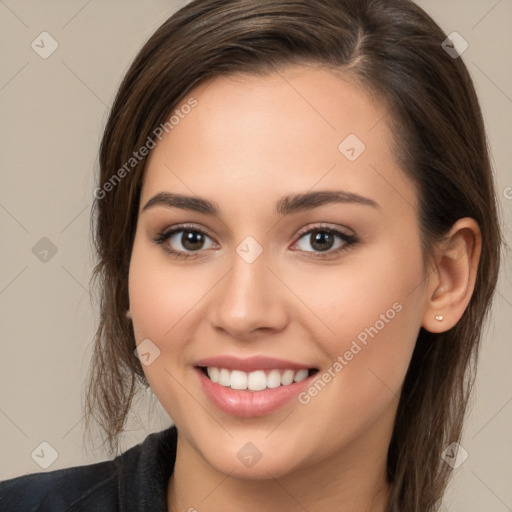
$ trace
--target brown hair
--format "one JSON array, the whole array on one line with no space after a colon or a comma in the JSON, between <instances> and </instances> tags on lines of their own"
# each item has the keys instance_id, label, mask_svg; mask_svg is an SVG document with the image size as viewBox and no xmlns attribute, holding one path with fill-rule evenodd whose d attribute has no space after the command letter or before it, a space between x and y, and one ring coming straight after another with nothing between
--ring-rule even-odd
<instances>
[{"instance_id":1,"label":"brown hair","mask_svg":"<svg viewBox=\"0 0 512 512\"><path fill-rule=\"evenodd\" d=\"M433 334L421 328L402 390L388 456L388 480L393 483L387 512L437 511L449 478L450 468L441 458L441 453L451 442L459 440L473 381L482 327L489 310L499 271L501 236L494 186L482 116L470 75L461 58L453 58L440 46L447 36L423 10L409 0L194 0L165 21L139 52L120 86L105 129L99 155L101 196L95 193L93 232L99 259L90 284L100 282L101 316L96 336L85 405L87 429L93 416L103 429L112 454L118 451L118 441L138 387L147 384L140 362L134 354L135 343L132 325L124 316L128 306L128 274L145 162L144 157L106 192L106 183L123 167L186 95L204 79L236 72L263 74L298 62L319 64L358 81L386 105L395 129L395 153L403 169L418 188L423 251L428 264L434 246L460 217L473 217L481 227L483 245L474 292L461 320L448 332Z\"/></svg>"}]
</instances>

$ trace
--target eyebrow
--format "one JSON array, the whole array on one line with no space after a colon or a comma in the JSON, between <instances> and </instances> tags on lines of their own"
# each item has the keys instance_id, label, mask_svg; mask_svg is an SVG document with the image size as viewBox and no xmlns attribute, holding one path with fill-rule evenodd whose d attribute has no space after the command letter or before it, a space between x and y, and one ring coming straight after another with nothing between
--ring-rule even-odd
<instances>
[{"instance_id":1,"label":"eyebrow","mask_svg":"<svg viewBox=\"0 0 512 512\"><path fill-rule=\"evenodd\" d=\"M323 191L308 192L300 194L284 196L276 203L275 214L283 216L290 215L299 212L313 209L327 204L346 203L370 206L376 208L380 208L380 205L372 199L348 192L339 190L333 191ZM165 192L159 192L146 203L142 209L144 211L156 206L163 206L169 208L177 208L201 213L213 216L220 216L220 209L216 203L203 198Z\"/></svg>"}]
</instances>

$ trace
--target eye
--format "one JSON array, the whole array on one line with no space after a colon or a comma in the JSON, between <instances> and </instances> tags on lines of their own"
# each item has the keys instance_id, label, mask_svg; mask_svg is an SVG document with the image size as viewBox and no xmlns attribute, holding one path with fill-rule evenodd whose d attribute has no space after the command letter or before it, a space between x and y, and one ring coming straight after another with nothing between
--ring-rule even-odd
<instances>
[{"instance_id":1,"label":"eye","mask_svg":"<svg viewBox=\"0 0 512 512\"><path fill-rule=\"evenodd\" d=\"M203 249L218 246L206 232L192 225L180 225L170 229L164 230L158 233L152 241L161 245L166 252L179 259L184 259L199 256ZM334 256L354 245L358 242L357 238L334 228L323 226L315 226L300 234L299 241L294 244L298 246L300 251L310 253L313 258L325 258ZM307 250L308 244L313 250Z\"/></svg>"},{"instance_id":2,"label":"eye","mask_svg":"<svg viewBox=\"0 0 512 512\"><path fill-rule=\"evenodd\" d=\"M182 225L169 230L165 230L157 234L153 241L158 244L162 245L165 251L179 258L185 259L194 256L203 249L207 249L216 245L208 235L202 230L194 226ZM207 244L208 240L213 243Z\"/></svg>"},{"instance_id":3,"label":"eye","mask_svg":"<svg viewBox=\"0 0 512 512\"><path fill-rule=\"evenodd\" d=\"M314 226L300 236L300 240L296 243L301 251L314 253L314 257L320 257L331 256L347 249L358 241L356 237L330 227L324 226ZM314 250L307 250L309 245Z\"/></svg>"}]
</instances>

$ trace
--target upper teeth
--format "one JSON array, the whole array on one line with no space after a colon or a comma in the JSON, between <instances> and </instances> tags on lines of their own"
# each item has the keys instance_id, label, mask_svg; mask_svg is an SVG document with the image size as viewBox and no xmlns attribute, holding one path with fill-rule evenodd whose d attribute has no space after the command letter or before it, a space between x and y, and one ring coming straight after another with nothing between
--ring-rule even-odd
<instances>
[{"instance_id":1,"label":"upper teeth","mask_svg":"<svg viewBox=\"0 0 512 512\"><path fill-rule=\"evenodd\" d=\"M289 385L295 382L300 382L308 377L308 369L302 369L298 371L290 370L282 370L274 369L269 371L268 374L262 370L258 370L247 373L239 370L220 369L215 367L207 367L207 372L209 377L213 382L225 387L230 387L236 390L245 390L256 391L263 390L267 388L275 388L281 386Z\"/></svg>"}]
</instances>

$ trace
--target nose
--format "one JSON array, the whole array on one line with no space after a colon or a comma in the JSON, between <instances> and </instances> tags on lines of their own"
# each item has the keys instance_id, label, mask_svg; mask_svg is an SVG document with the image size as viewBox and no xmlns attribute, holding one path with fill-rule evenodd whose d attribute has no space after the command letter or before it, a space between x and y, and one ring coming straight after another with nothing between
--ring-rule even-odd
<instances>
[{"instance_id":1,"label":"nose","mask_svg":"<svg viewBox=\"0 0 512 512\"><path fill-rule=\"evenodd\" d=\"M214 329L224 331L237 340L245 340L256 337L258 333L265 335L283 330L288 322L289 311L285 288L272 270L268 268L268 262L265 251L254 261L249 263L235 253L232 260L232 268L216 287L211 299L210 321Z\"/></svg>"}]
</instances>

